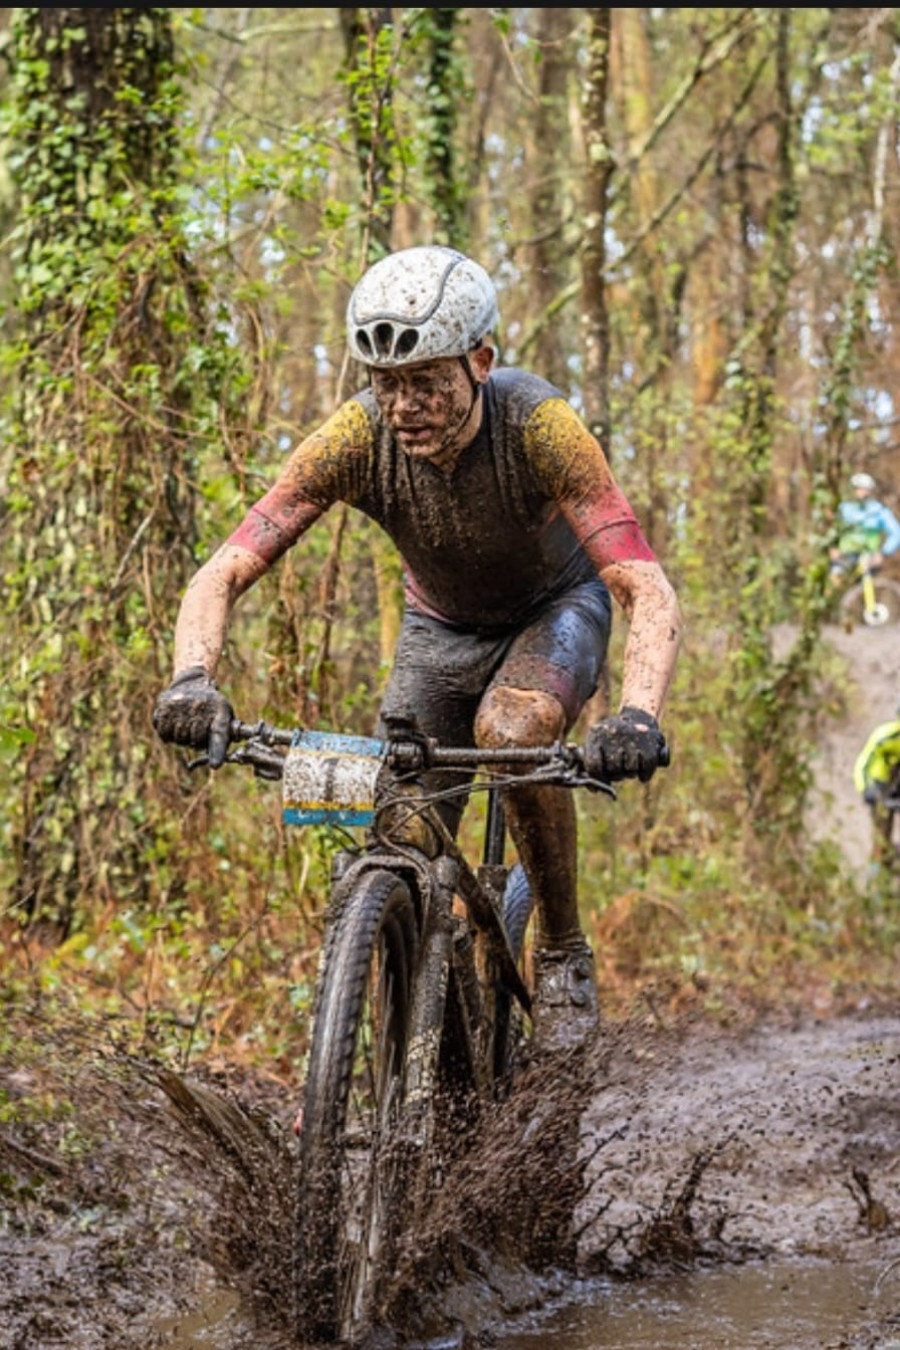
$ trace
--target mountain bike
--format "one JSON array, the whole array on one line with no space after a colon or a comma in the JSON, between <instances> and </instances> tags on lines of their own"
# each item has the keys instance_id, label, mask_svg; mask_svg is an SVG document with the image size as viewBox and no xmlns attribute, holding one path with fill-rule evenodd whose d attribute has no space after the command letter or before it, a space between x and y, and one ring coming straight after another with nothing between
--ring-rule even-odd
<instances>
[{"instance_id":1,"label":"mountain bike","mask_svg":"<svg viewBox=\"0 0 900 1350\"><path fill-rule=\"evenodd\" d=\"M877 627L900 620L900 584L882 576L870 564L870 554L861 554L856 559L850 575L854 579L841 597L839 604L840 621L848 632L860 624L869 627Z\"/></svg>"},{"instance_id":2,"label":"mountain bike","mask_svg":"<svg viewBox=\"0 0 900 1350\"><path fill-rule=\"evenodd\" d=\"M437 1186L447 1153L471 1145L485 1109L505 1094L528 1034L531 1006L524 951L532 898L520 863L505 863L505 824L499 790L527 782L586 789L615 797L614 789L586 774L580 749L573 745L495 750L445 747L421 734L411 719L392 718L384 740L234 722L227 760L251 766L258 776L282 780L283 818L290 825L364 826L364 838L335 853L314 999L310 1049L298 1123L299 1159L293 1276L297 1330L305 1340L358 1343L372 1324L382 1283L392 1271L398 1243ZM471 866L440 813L441 802L482 789L487 792L482 862ZM459 778L448 787L428 791L422 777L431 769Z\"/></svg>"}]
</instances>

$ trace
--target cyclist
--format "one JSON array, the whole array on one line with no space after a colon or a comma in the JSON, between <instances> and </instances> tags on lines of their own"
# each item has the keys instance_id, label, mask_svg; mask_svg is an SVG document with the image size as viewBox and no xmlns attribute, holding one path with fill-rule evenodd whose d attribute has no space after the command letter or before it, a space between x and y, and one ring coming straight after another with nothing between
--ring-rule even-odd
<instances>
[{"instance_id":1,"label":"cyclist","mask_svg":"<svg viewBox=\"0 0 900 1350\"><path fill-rule=\"evenodd\" d=\"M876 867L896 860L896 852L891 842L894 810L884 805L887 801L896 799L900 793L900 705L894 719L876 726L867 739L854 765L853 776L854 786L872 813L873 841L872 860Z\"/></svg>"},{"instance_id":2,"label":"cyclist","mask_svg":"<svg viewBox=\"0 0 900 1350\"><path fill-rule=\"evenodd\" d=\"M296 446L273 485L189 583L176 621L173 681L157 700L153 723L163 740L207 749L212 768L223 762L233 708L214 680L234 602L337 501L350 503L385 528L404 563L405 612L381 713L413 711L423 732L449 744L500 747L553 743L567 732L597 685L609 638L612 594L629 619L619 710L590 727L585 744L589 771L608 780L650 779L668 753L658 720L675 664L680 635L679 602L594 438L556 387L519 368L496 368L491 335L499 317L493 282L479 263L446 246L415 246L386 256L366 271L352 291L346 313L350 353L367 369L368 383ZM593 954L580 926L576 892L576 818L572 795L563 788L524 784L505 795L509 827L535 898L534 1034L537 1045L550 1049L581 1045L598 1020ZM455 830L463 807L457 802L442 809Z\"/></svg>"},{"instance_id":3,"label":"cyclist","mask_svg":"<svg viewBox=\"0 0 900 1350\"><path fill-rule=\"evenodd\" d=\"M850 477L850 486L853 496L839 503L838 514L839 535L836 544L830 549L831 575L835 580L854 570L861 558L866 557L869 571L877 571L882 565L885 558L894 554L900 547L900 521L890 509L875 497L876 484L874 478L866 472L857 472Z\"/></svg>"}]
</instances>

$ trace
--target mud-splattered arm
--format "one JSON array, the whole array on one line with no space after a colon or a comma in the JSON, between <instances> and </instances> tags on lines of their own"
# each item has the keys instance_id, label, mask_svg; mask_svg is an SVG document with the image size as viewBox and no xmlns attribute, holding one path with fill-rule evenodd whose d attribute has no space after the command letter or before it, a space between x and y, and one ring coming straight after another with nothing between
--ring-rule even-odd
<instances>
[{"instance_id":1,"label":"mud-splattered arm","mask_svg":"<svg viewBox=\"0 0 900 1350\"><path fill-rule=\"evenodd\" d=\"M176 622L174 649L174 677L192 667L202 666L210 676L214 675L226 638L231 614L237 599L263 575L268 565L257 555L227 542L195 573L183 597Z\"/></svg>"},{"instance_id":2,"label":"mud-splattered arm","mask_svg":"<svg viewBox=\"0 0 900 1350\"><path fill-rule=\"evenodd\" d=\"M541 404L531 416L525 435L531 461L547 493L556 501L578 539L628 619L629 630L624 653L620 706L638 707L659 718L674 671L681 635L681 616L676 594L645 538L627 498L616 483L600 445L565 400L553 399Z\"/></svg>"},{"instance_id":3,"label":"mud-splattered arm","mask_svg":"<svg viewBox=\"0 0 900 1350\"><path fill-rule=\"evenodd\" d=\"M223 649L234 604L282 554L298 540L335 500L353 500L357 470L371 448L371 427L360 405L352 400L346 403L318 430L303 440L293 451L272 488L252 506L234 533L196 573L185 593L175 625L174 674L200 664L213 676Z\"/></svg>"},{"instance_id":4,"label":"mud-splattered arm","mask_svg":"<svg viewBox=\"0 0 900 1350\"><path fill-rule=\"evenodd\" d=\"M675 591L657 561L636 560L615 562L599 569L599 574L629 619L629 630L624 650L620 707L637 707L659 718L675 668L681 635L681 616Z\"/></svg>"}]
</instances>

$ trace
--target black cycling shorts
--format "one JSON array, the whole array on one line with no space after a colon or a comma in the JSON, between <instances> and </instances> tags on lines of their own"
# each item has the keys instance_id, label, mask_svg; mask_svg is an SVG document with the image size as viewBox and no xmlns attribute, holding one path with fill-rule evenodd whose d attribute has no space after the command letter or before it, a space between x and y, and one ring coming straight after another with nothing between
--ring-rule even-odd
<instances>
[{"instance_id":1,"label":"black cycling shorts","mask_svg":"<svg viewBox=\"0 0 900 1350\"><path fill-rule=\"evenodd\" d=\"M422 731L448 745L472 745L477 708L487 690L498 686L540 691L553 695L563 707L568 730L595 689L606 656L611 626L611 603L608 589L599 578L576 585L548 603L525 626L492 633L449 625L411 609L406 609L394 656L393 668L382 704L382 712L413 713Z\"/></svg>"}]
</instances>

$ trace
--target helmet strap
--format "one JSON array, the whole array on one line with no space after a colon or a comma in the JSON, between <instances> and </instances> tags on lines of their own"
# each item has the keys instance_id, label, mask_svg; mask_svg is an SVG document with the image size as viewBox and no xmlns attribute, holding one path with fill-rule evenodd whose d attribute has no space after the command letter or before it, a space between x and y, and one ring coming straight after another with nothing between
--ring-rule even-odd
<instances>
[{"instance_id":1,"label":"helmet strap","mask_svg":"<svg viewBox=\"0 0 900 1350\"><path fill-rule=\"evenodd\" d=\"M468 355L465 354L459 357L460 362L466 374L470 384L472 392L472 396L463 424L466 422L474 409L477 399L481 390L481 386L475 377Z\"/></svg>"}]
</instances>

